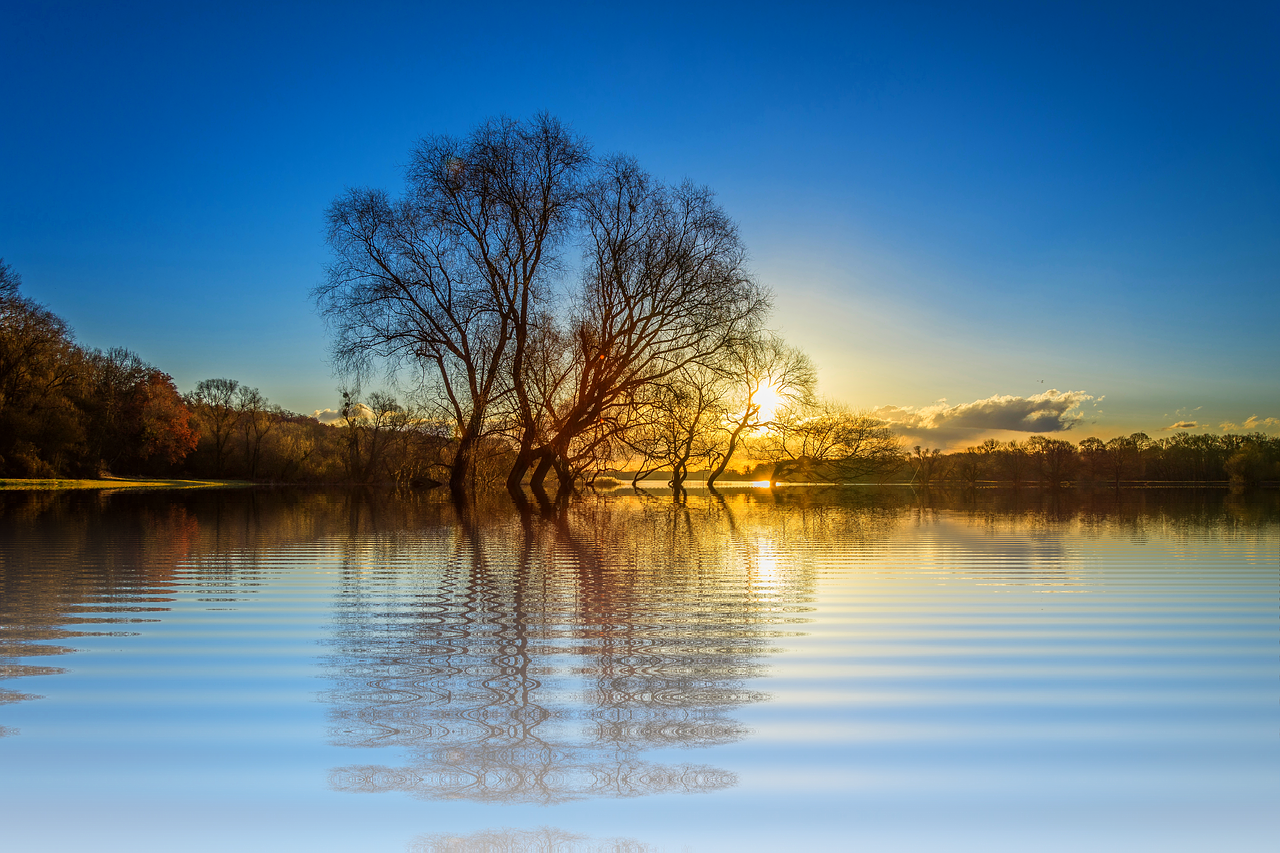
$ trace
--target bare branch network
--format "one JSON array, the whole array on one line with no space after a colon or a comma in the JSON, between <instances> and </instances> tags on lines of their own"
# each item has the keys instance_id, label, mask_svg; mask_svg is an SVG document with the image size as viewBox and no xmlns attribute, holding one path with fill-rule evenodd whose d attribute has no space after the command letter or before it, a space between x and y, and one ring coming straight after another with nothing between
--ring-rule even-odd
<instances>
[{"instance_id":1,"label":"bare branch network","mask_svg":"<svg viewBox=\"0 0 1280 853\"><path fill-rule=\"evenodd\" d=\"M412 152L403 195L395 199L380 189L350 189L328 210L328 240L335 258L314 297L333 332L335 361L353 373L412 367L437 408L446 412L454 433L449 485L463 491L476 481L477 456L495 441L509 451L505 485L518 494L526 481L540 494L553 471L562 491L620 462L639 464L638 471L670 471L673 487L680 489L693 464L704 464L713 483L748 439L777 420L778 408L789 409L786 440L772 448L779 459L795 460L795 439L815 424L845 417L847 429L879 430L872 470L893 441L884 424L813 406L815 370L806 356L765 329L772 295L750 274L738 230L705 186L659 182L628 156L594 158L587 144L548 115L525 121L490 119L464 139L441 136L423 140ZM831 453L862 453L863 444L820 441L798 457L814 476L841 461Z\"/></svg>"}]
</instances>

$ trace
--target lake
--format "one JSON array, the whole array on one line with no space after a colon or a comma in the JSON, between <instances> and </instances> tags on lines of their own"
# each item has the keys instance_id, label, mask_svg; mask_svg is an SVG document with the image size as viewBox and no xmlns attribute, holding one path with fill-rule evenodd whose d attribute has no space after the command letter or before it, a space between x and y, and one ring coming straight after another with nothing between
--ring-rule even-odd
<instances>
[{"instance_id":1,"label":"lake","mask_svg":"<svg viewBox=\"0 0 1280 853\"><path fill-rule=\"evenodd\" d=\"M674 500L663 490L590 494L559 510L520 512L503 496L458 509L442 494L266 490L151 493L0 493L0 812L6 849L119 851L344 850L449 853L837 850L1269 850L1280 837L1280 494L1181 490L921 494L898 488L737 489Z\"/></svg>"}]
</instances>

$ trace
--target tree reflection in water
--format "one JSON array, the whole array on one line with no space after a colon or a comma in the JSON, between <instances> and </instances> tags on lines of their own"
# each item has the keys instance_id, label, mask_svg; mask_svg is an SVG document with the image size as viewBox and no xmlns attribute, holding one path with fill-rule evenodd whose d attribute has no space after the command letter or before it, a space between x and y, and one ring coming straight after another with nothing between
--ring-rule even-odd
<instances>
[{"instance_id":1,"label":"tree reflection in water","mask_svg":"<svg viewBox=\"0 0 1280 853\"><path fill-rule=\"evenodd\" d=\"M650 853L654 848L633 839L618 838L608 839L595 839L550 827L542 827L533 830L503 829L487 830L463 836L447 834L436 834L420 836L409 845L409 853Z\"/></svg>"},{"instance_id":2,"label":"tree reflection in water","mask_svg":"<svg viewBox=\"0 0 1280 853\"><path fill-rule=\"evenodd\" d=\"M654 793L713 791L736 784L733 773L700 764L650 762L643 754L654 749L704 747L734 742L747 734L732 709L767 698L747 682L761 675L774 639L802 620L814 575L796 565L761 573L761 533L723 502L705 500L694 505L616 499L579 501L536 521L531 515L460 513L458 524L438 531L350 541L328 667L333 739L346 747L399 747L409 759L400 767L361 763L333 770L331 784L344 791L403 791L422 798L464 798L482 801L550 803L589 797L627 797Z\"/></svg>"}]
</instances>

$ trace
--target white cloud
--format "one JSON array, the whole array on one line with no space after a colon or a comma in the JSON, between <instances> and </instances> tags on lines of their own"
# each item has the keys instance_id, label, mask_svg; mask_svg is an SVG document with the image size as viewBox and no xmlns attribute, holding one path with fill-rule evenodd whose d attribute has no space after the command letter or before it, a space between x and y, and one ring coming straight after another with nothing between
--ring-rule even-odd
<instances>
[{"instance_id":1,"label":"white cloud","mask_svg":"<svg viewBox=\"0 0 1280 853\"><path fill-rule=\"evenodd\" d=\"M1094 397L1082 391L1059 391L1053 389L1029 397L997 396L949 407L944 400L922 408L888 406L875 410L873 414L896 425L915 430L959 429L978 430L1004 430L1040 433L1067 431L1083 418L1077 407Z\"/></svg>"},{"instance_id":2,"label":"white cloud","mask_svg":"<svg viewBox=\"0 0 1280 853\"><path fill-rule=\"evenodd\" d=\"M894 431L915 441L932 446L979 443L986 433L1001 431L1033 433L1051 433L1069 430L1084 419L1084 414L1078 410L1082 404L1096 398L1082 391L1061 391L1052 389L1036 395L1025 397L997 395L982 400L951 406L944 399L923 408L887 406L874 410L871 414L890 423Z\"/></svg>"},{"instance_id":3,"label":"white cloud","mask_svg":"<svg viewBox=\"0 0 1280 853\"><path fill-rule=\"evenodd\" d=\"M1201 426L1195 421L1182 420L1165 427L1160 428L1160 431L1164 431L1185 430L1196 429Z\"/></svg>"},{"instance_id":4,"label":"white cloud","mask_svg":"<svg viewBox=\"0 0 1280 853\"><path fill-rule=\"evenodd\" d=\"M1239 431L1252 432L1267 432L1280 431L1280 418L1271 417L1261 418L1254 413L1241 424L1230 422L1222 422L1219 427L1225 432Z\"/></svg>"}]
</instances>

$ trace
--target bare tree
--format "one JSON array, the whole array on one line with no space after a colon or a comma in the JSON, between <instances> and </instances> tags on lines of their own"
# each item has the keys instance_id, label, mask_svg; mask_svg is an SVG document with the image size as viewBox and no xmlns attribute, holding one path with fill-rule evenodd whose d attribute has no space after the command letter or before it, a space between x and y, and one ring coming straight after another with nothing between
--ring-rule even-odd
<instances>
[{"instance_id":1,"label":"bare tree","mask_svg":"<svg viewBox=\"0 0 1280 853\"><path fill-rule=\"evenodd\" d=\"M816 385L816 370L811 360L799 349L786 344L778 334L770 332L752 336L730 347L725 359L725 369L731 373L734 400L723 423L726 436L723 449L716 454L718 458L707 478L707 486L712 486L728 467L743 438L767 424L780 408L802 405L811 399Z\"/></svg>"},{"instance_id":2,"label":"bare tree","mask_svg":"<svg viewBox=\"0 0 1280 853\"><path fill-rule=\"evenodd\" d=\"M951 464L949 457L945 456L940 449L923 449L918 444L907 457L907 461L913 468L912 483L928 489L934 480L941 479L946 476Z\"/></svg>"},{"instance_id":3,"label":"bare tree","mask_svg":"<svg viewBox=\"0 0 1280 853\"><path fill-rule=\"evenodd\" d=\"M1058 488L1063 480L1067 479L1073 471L1077 458L1077 451L1075 446L1064 440L1035 435L1028 438L1025 444L1028 453L1036 465L1038 477L1042 486Z\"/></svg>"},{"instance_id":4,"label":"bare tree","mask_svg":"<svg viewBox=\"0 0 1280 853\"><path fill-rule=\"evenodd\" d=\"M966 447L963 452L954 455L954 469L968 488L975 488L980 479L989 474L993 459L997 458L1001 445L997 439L987 439L984 443L975 447Z\"/></svg>"},{"instance_id":5,"label":"bare tree","mask_svg":"<svg viewBox=\"0 0 1280 853\"><path fill-rule=\"evenodd\" d=\"M289 414L279 406L269 403L258 389L242 385L237 389L236 400L236 407L238 411L238 425L242 437L245 459L248 465L248 474L251 480L257 477L263 442L280 421L281 417Z\"/></svg>"},{"instance_id":6,"label":"bare tree","mask_svg":"<svg viewBox=\"0 0 1280 853\"><path fill-rule=\"evenodd\" d=\"M1117 437L1105 442L1105 454L1102 458L1102 463L1113 482L1118 489L1125 475L1133 476L1139 473L1143 453L1151 447L1153 441L1144 433L1135 433L1126 437Z\"/></svg>"},{"instance_id":7,"label":"bare tree","mask_svg":"<svg viewBox=\"0 0 1280 853\"><path fill-rule=\"evenodd\" d=\"M378 190L351 190L329 208L329 240L336 258L315 298L336 333L335 359L358 376L378 362L393 372L416 367L454 426L457 447L450 473L450 487L464 489L479 445L501 434L511 444L507 488L517 493L528 476L536 492L552 470L564 487L617 451L647 390L696 365L712 366L734 347L756 335L770 304L768 294L749 276L737 230L708 190L688 183L668 187L622 156L592 163L586 145L546 115L525 123L502 119L486 122L465 140L434 136L413 151L406 196L395 200ZM575 235L583 244L581 283L578 288L555 288L564 269L559 250Z\"/></svg>"},{"instance_id":8,"label":"bare tree","mask_svg":"<svg viewBox=\"0 0 1280 853\"><path fill-rule=\"evenodd\" d=\"M646 407L647 423L633 433L630 446L642 456L641 471L671 470L670 486L677 492L682 491L690 470L690 462L707 462L719 455L720 425L727 415L723 402L728 386L728 377L720 370L699 363L686 366L665 381L654 386L652 395Z\"/></svg>"},{"instance_id":9,"label":"bare tree","mask_svg":"<svg viewBox=\"0 0 1280 853\"><path fill-rule=\"evenodd\" d=\"M4 258L0 258L0 300L9 300L17 297L19 288L21 284L21 276L12 266L4 262Z\"/></svg>"},{"instance_id":10,"label":"bare tree","mask_svg":"<svg viewBox=\"0 0 1280 853\"><path fill-rule=\"evenodd\" d=\"M897 469L903 462L901 443L885 422L864 413L853 412L841 405L826 400L788 409L776 418L766 438L767 453L776 462L772 479L776 482L796 478L814 482L847 482L864 476L885 474Z\"/></svg>"},{"instance_id":11,"label":"bare tree","mask_svg":"<svg viewBox=\"0 0 1280 853\"><path fill-rule=\"evenodd\" d=\"M1024 480L1030 459L1026 448L1015 440L1011 440L1001 447L999 453L1002 470L1010 480L1015 488L1019 487Z\"/></svg>"},{"instance_id":12,"label":"bare tree","mask_svg":"<svg viewBox=\"0 0 1280 853\"><path fill-rule=\"evenodd\" d=\"M538 429L547 438L534 455L540 460L532 476L536 488L557 460L570 457L575 439L601 424L621 426L648 386L660 384L693 365L710 365L728 349L754 334L769 307L769 296L745 270L745 253L734 224L716 203L710 190L687 183L672 188L655 180L627 157L605 160L584 197L583 212L586 246L582 287L572 321L571 349L565 348L541 408ZM508 485L517 485L525 472L516 466Z\"/></svg>"},{"instance_id":13,"label":"bare tree","mask_svg":"<svg viewBox=\"0 0 1280 853\"><path fill-rule=\"evenodd\" d=\"M239 423L240 411L236 398L240 383L235 380L223 378L200 380L191 396L190 403L213 438L215 455L215 476L222 476L227 446Z\"/></svg>"},{"instance_id":14,"label":"bare tree","mask_svg":"<svg viewBox=\"0 0 1280 853\"><path fill-rule=\"evenodd\" d=\"M555 262L553 252L566 234L580 171L588 161L587 148L553 119L542 115L525 124L506 119L489 120L465 140L442 136L424 140L412 154L406 197L395 202L379 190L351 190L330 207L328 240L336 255L327 282L315 291L319 306L338 334L334 352L340 364L356 370L365 370L378 357L395 367L411 363L437 384L457 430L457 447L449 478L454 491L464 488L476 443L485 433L490 407L504 394L514 394L524 430L521 443L531 442L532 405L526 398L524 375L531 320L547 296L547 273Z\"/></svg>"},{"instance_id":15,"label":"bare tree","mask_svg":"<svg viewBox=\"0 0 1280 853\"><path fill-rule=\"evenodd\" d=\"M344 462L349 480L354 483L365 484L410 476L403 470L408 465L404 457L408 439L416 428L419 420L390 394L383 392L374 392L368 395L367 402L361 400L359 390L342 390L343 403L340 412L345 433L346 456Z\"/></svg>"}]
</instances>

